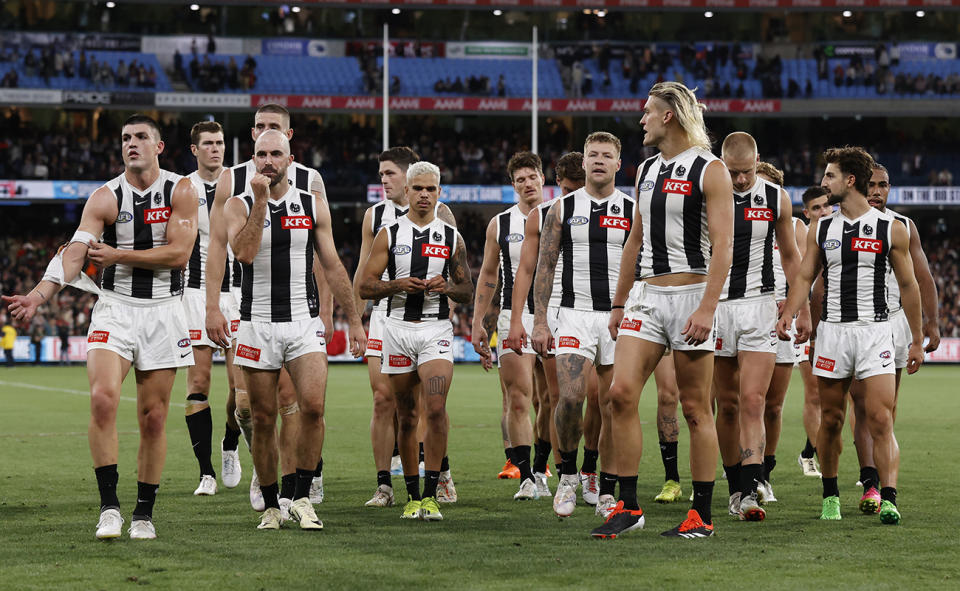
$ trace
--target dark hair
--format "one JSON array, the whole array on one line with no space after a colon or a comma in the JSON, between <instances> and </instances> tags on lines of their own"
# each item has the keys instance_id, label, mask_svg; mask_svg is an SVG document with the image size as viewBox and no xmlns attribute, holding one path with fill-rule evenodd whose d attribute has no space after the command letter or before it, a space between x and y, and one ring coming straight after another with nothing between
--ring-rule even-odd
<instances>
[{"instance_id":1,"label":"dark hair","mask_svg":"<svg viewBox=\"0 0 960 591\"><path fill-rule=\"evenodd\" d=\"M841 148L832 148L825 151L823 156L826 163L831 164L836 164L844 175L853 175L855 179L854 188L863 195L868 193L868 182L872 175L874 160L863 148L856 146L846 146Z\"/></svg>"},{"instance_id":2,"label":"dark hair","mask_svg":"<svg viewBox=\"0 0 960 591\"><path fill-rule=\"evenodd\" d=\"M784 173L773 165L764 161L762 161L757 163L757 174L762 174L768 176L776 184L782 186L784 183Z\"/></svg>"},{"instance_id":3,"label":"dark hair","mask_svg":"<svg viewBox=\"0 0 960 591\"><path fill-rule=\"evenodd\" d=\"M134 125L143 124L147 125L153 129L156 135L158 142L161 138L161 132L158 124L152 117L138 113L131 116L123 123L123 127L130 125Z\"/></svg>"},{"instance_id":4,"label":"dark hair","mask_svg":"<svg viewBox=\"0 0 960 591\"><path fill-rule=\"evenodd\" d=\"M886 167L882 164L878 162L874 161L872 169L875 170L879 170L885 173L889 176L889 173Z\"/></svg>"},{"instance_id":5,"label":"dark hair","mask_svg":"<svg viewBox=\"0 0 960 591\"><path fill-rule=\"evenodd\" d=\"M384 151L379 155L379 162L392 162L404 171L408 169L411 164L421 161L419 155L413 150L406 146L397 146Z\"/></svg>"},{"instance_id":6,"label":"dark hair","mask_svg":"<svg viewBox=\"0 0 960 591\"><path fill-rule=\"evenodd\" d=\"M215 121L208 121L204 120L193 125L190 133L191 143L194 145L198 145L200 140L201 133L224 133L221 124Z\"/></svg>"},{"instance_id":7,"label":"dark hair","mask_svg":"<svg viewBox=\"0 0 960 591\"><path fill-rule=\"evenodd\" d=\"M580 152L568 152L559 159L555 166L555 174L557 182L563 179L568 179L575 182L581 182L585 181L586 174L583 168L583 154Z\"/></svg>"},{"instance_id":8,"label":"dark hair","mask_svg":"<svg viewBox=\"0 0 960 591\"><path fill-rule=\"evenodd\" d=\"M802 195L802 202L806 208L812 200L829 195L829 190L819 186L811 186L804 191Z\"/></svg>"},{"instance_id":9,"label":"dark hair","mask_svg":"<svg viewBox=\"0 0 960 591\"><path fill-rule=\"evenodd\" d=\"M283 106L276 103L267 103L257 109L256 114L265 113L273 113L282 115L286 119L287 128L290 124L290 112Z\"/></svg>"},{"instance_id":10,"label":"dark hair","mask_svg":"<svg viewBox=\"0 0 960 591\"><path fill-rule=\"evenodd\" d=\"M531 168L542 175L542 161L538 155L528 151L522 151L514 154L510 159L507 165L507 169L511 184L514 180L514 172L522 168Z\"/></svg>"}]
</instances>

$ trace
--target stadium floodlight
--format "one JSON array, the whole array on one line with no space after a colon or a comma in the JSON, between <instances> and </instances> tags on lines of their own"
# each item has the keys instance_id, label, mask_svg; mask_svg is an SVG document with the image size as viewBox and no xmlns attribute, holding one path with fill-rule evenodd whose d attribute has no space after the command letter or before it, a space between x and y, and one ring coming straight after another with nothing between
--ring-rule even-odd
<instances>
[{"instance_id":1,"label":"stadium floodlight","mask_svg":"<svg viewBox=\"0 0 960 591\"><path fill-rule=\"evenodd\" d=\"M298 6L293 6L290 10L294 13L299 13L301 10L302 9Z\"/></svg>"},{"instance_id":2,"label":"stadium floodlight","mask_svg":"<svg viewBox=\"0 0 960 591\"><path fill-rule=\"evenodd\" d=\"M915 14L917 18L924 18L925 16L925 11L921 10L917 10Z\"/></svg>"},{"instance_id":3,"label":"stadium floodlight","mask_svg":"<svg viewBox=\"0 0 960 591\"><path fill-rule=\"evenodd\" d=\"M496 16L501 16L502 14L502 10L498 9L494 9L496 10L493 10L493 15Z\"/></svg>"},{"instance_id":4,"label":"stadium floodlight","mask_svg":"<svg viewBox=\"0 0 960 591\"><path fill-rule=\"evenodd\" d=\"M853 14L852 11L848 10L844 10L842 13L843 18L851 18Z\"/></svg>"},{"instance_id":5,"label":"stadium floodlight","mask_svg":"<svg viewBox=\"0 0 960 591\"><path fill-rule=\"evenodd\" d=\"M111 8L109 9L115 8L116 4L116 3L112 1L108 1L107 3L106 1L106 8Z\"/></svg>"},{"instance_id":6,"label":"stadium floodlight","mask_svg":"<svg viewBox=\"0 0 960 591\"><path fill-rule=\"evenodd\" d=\"M198 11L200 8L199 4L193 3L195 4L191 4L189 8L190 8L191 11Z\"/></svg>"},{"instance_id":7,"label":"stadium floodlight","mask_svg":"<svg viewBox=\"0 0 960 591\"><path fill-rule=\"evenodd\" d=\"M603 18L606 16L607 12L605 9L600 9L602 10L598 10L596 14L598 18Z\"/></svg>"},{"instance_id":8,"label":"stadium floodlight","mask_svg":"<svg viewBox=\"0 0 960 591\"><path fill-rule=\"evenodd\" d=\"M401 11L399 8L393 8L391 12L394 15L399 15Z\"/></svg>"},{"instance_id":9,"label":"stadium floodlight","mask_svg":"<svg viewBox=\"0 0 960 591\"><path fill-rule=\"evenodd\" d=\"M711 11L705 11L704 13L704 17L707 18L712 18L714 15L715 14Z\"/></svg>"}]
</instances>

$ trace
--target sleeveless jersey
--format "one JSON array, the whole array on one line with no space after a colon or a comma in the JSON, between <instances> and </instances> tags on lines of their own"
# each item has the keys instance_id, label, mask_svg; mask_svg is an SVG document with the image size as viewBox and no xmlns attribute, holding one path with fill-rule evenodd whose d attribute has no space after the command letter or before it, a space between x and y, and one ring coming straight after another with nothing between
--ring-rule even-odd
<instances>
[{"instance_id":1,"label":"sleeveless jersey","mask_svg":"<svg viewBox=\"0 0 960 591\"><path fill-rule=\"evenodd\" d=\"M519 265L527 216L520 211L519 205L515 205L495 217L495 226L500 259L499 272L502 287L501 292L501 310L510 310L512 305L513 289L516 275ZM530 289L527 295L527 312L534 313L533 289Z\"/></svg>"},{"instance_id":2,"label":"sleeveless jersey","mask_svg":"<svg viewBox=\"0 0 960 591\"><path fill-rule=\"evenodd\" d=\"M314 226L316 222L316 197L291 186L280 200L268 200L259 249L251 264L242 264L242 277L240 311L242 320L264 322L290 322L319 316L319 299L313 271L313 262L315 247ZM246 206L248 215L252 209L254 200L251 192L238 196Z\"/></svg>"},{"instance_id":3,"label":"sleeveless jersey","mask_svg":"<svg viewBox=\"0 0 960 591\"><path fill-rule=\"evenodd\" d=\"M638 205L643 227L643 240L635 271L635 279L683 272L699 274L706 274L710 258L710 245L705 198L703 191L703 175L708 164L718 158L702 148L692 147L667 161L660 155L649 158L640 165L636 185Z\"/></svg>"},{"instance_id":4,"label":"sleeveless jersey","mask_svg":"<svg viewBox=\"0 0 960 591\"><path fill-rule=\"evenodd\" d=\"M754 186L746 192L734 194L732 265L721 293L721 300L732 300L774 292L775 284L773 261L775 229L776 221L780 213L780 187L757 176Z\"/></svg>"},{"instance_id":5,"label":"sleeveless jersey","mask_svg":"<svg viewBox=\"0 0 960 591\"><path fill-rule=\"evenodd\" d=\"M388 227L388 263L386 269L387 281L409 277L428 279L440 275L445 279L449 279L450 260L456 251L459 235L456 228L436 218L424 227L418 227L406 216L402 216ZM417 321L431 319L448 319L450 311L448 298L445 294L420 292L411 294L400 292L387 298L387 316L406 321Z\"/></svg>"},{"instance_id":6,"label":"sleeveless jersey","mask_svg":"<svg viewBox=\"0 0 960 591\"><path fill-rule=\"evenodd\" d=\"M379 230L392 224L400 217L407 213L408 208L398 206L395 202L390 199L385 199L368 208L371 212L371 226L372 234L375 238ZM373 301L373 311L386 312L386 304L383 299ZM386 270L380 280L386 281L388 278Z\"/></svg>"},{"instance_id":7,"label":"sleeveless jersey","mask_svg":"<svg viewBox=\"0 0 960 591\"><path fill-rule=\"evenodd\" d=\"M887 300L888 304L888 308L891 313L896 312L902 309L902 304L900 294L899 284L891 266L888 275L888 280L887 284L888 296ZM906 228L908 239L910 238L911 224L909 218L888 208L883 212L902 222Z\"/></svg>"},{"instance_id":8,"label":"sleeveless jersey","mask_svg":"<svg viewBox=\"0 0 960 591\"><path fill-rule=\"evenodd\" d=\"M117 197L118 215L115 223L104 228L102 239L106 245L122 250L145 250L167 245L166 228L172 209L171 201L174 189L181 176L161 168L158 179L145 190L141 191L131 186L123 174L104 184ZM183 288L183 273L181 269L147 269L118 263L104 269L101 280L101 289L122 295L136 298L157 300L181 295Z\"/></svg>"},{"instance_id":9,"label":"sleeveless jersey","mask_svg":"<svg viewBox=\"0 0 960 591\"><path fill-rule=\"evenodd\" d=\"M210 221L209 216L214 201L217 182L210 182L204 181L196 171L187 176L193 184L199 198L198 217L198 235L186 271L186 287L190 288L203 289L205 285L205 271L209 241ZM239 276L238 272L232 272L235 265L239 272L239 264L234 260L229 245L227 245L227 254L223 278L221 284L221 292L230 292L232 280L236 280L236 287L240 287Z\"/></svg>"},{"instance_id":10,"label":"sleeveless jersey","mask_svg":"<svg viewBox=\"0 0 960 591\"><path fill-rule=\"evenodd\" d=\"M560 307L589 311L609 311L618 280L623 246L629 233L635 201L619 190L602 199L593 198L584 187L558 200L555 206L561 228L560 250L562 254L562 260L558 260L558 269L561 275L561 290Z\"/></svg>"},{"instance_id":11,"label":"sleeveless jersey","mask_svg":"<svg viewBox=\"0 0 960 591\"><path fill-rule=\"evenodd\" d=\"M558 257L551 294L550 298L548 302L548 307L558 307L560 304L560 299L562 290L561 277L562 279L563 252L561 251ZM536 209L536 213L538 217L538 232L542 234L543 226L550 209L559 199L541 203ZM534 276L531 282L531 286L535 285L536 266L535 265ZM533 291L533 287L531 287L531 292Z\"/></svg>"},{"instance_id":12,"label":"sleeveless jersey","mask_svg":"<svg viewBox=\"0 0 960 591\"><path fill-rule=\"evenodd\" d=\"M778 301L785 300L787 296L787 283L785 273L783 269L782 264L779 247L775 238L773 249L773 267L775 282L775 299ZM792 219L795 233L798 224L803 224L802 220L794 216Z\"/></svg>"},{"instance_id":13,"label":"sleeveless jersey","mask_svg":"<svg viewBox=\"0 0 960 591\"><path fill-rule=\"evenodd\" d=\"M828 322L858 322L862 323L886 321L888 317L887 296L887 274L890 268L889 255L893 218L887 214L871 208L866 213L855 220L849 220L838 210L831 215L820 219L817 230L817 243L820 250L824 291L822 313L822 320Z\"/></svg>"}]
</instances>

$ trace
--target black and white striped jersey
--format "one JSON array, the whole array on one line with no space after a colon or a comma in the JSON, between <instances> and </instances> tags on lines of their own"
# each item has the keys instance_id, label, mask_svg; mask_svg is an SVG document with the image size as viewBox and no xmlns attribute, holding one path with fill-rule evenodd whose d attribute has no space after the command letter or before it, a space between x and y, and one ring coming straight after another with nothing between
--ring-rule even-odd
<instances>
[{"instance_id":1,"label":"black and white striped jersey","mask_svg":"<svg viewBox=\"0 0 960 591\"><path fill-rule=\"evenodd\" d=\"M710 244L705 197L703 191L703 176L708 164L717 159L712 153L697 147L692 147L668 160L659 155L647 159L639 166L636 186L639 211L642 221L643 239L635 270L635 279L685 272L706 275L710 257Z\"/></svg>"},{"instance_id":2,"label":"black and white striped jersey","mask_svg":"<svg viewBox=\"0 0 960 591\"><path fill-rule=\"evenodd\" d=\"M495 227L500 258L499 273L501 285L501 310L511 310L514 283L519 265L524 235L525 224L528 216L521 213L519 205L515 205L495 217ZM527 310L531 315L534 311L533 292L531 288L527 295Z\"/></svg>"},{"instance_id":3,"label":"black and white striped jersey","mask_svg":"<svg viewBox=\"0 0 960 591\"><path fill-rule=\"evenodd\" d=\"M102 239L106 245L122 250L145 250L167 245L166 227L172 210L172 196L176 185L182 177L175 173L161 169L157 180L143 192L131 186L123 173L104 185L117 197L118 215L115 223L104 228ZM118 263L103 270L101 281L101 289L134 298L157 300L182 295L183 285L183 273L181 269L147 269Z\"/></svg>"},{"instance_id":4,"label":"black and white striped jersey","mask_svg":"<svg viewBox=\"0 0 960 591\"><path fill-rule=\"evenodd\" d=\"M385 199L368 208L371 213L371 226L372 234L375 238L379 230L392 224L400 217L407 213L408 208L399 206L392 199ZM382 299L373 301L373 311L386 312L386 304L385 300ZM380 280L388 280L386 270Z\"/></svg>"},{"instance_id":5,"label":"black and white striped jersey","mask_svg":"<svg viewBox=\"0 0 960 591\"><path fill-rule=\"evenodd\" d=\"M849 220L839 211L819 220L817 230L817 244L820 249L824 294L821 320L828 322L856 322L865 323L886 321L888 317L887 294L887 275L890 268L889 257L893 217L870 207L870 210L855 220Z\"/></svg>"},{"instance_id":6,"label":"black and white striped jersey","mask_svg":"<svg viewBox=\"0 0 960 591\"><path fill-rule=\"evenodd\" d=\"M313 261L315 249L316 197L291 186L280 200L268 200L259 249L252 264L242 264L242 279L240 308L241 320L264 322L289 322L319 316L319 299L313 271ZM254 200L251 192L238 196L246 206L248 215L252 209Z\"/></svg>"},{"instance_id":7,"label":"black and white striped jersey","mask_svg":"<svg viewBox=\"0 0 960 591\"><path fill-rule=\"evenodd\" d=\"M584 187L556 201L555 206L561 227L560 254L557 268L561 275L561 294L559 306L578 310L609 311L618 280L623 246L629 233L635 201L624 193L616 189L608 196L602 199L593 198Z\"/></svg>"},{"instance_id":8,"label":"black and white striped jersey","mask_svg":"<svg viewBox=\"0 0 960 591\"><path fill-rule=\"evenodd\" d=\"M774 294L777 301L785 300L787 296L787 283L785 273L782 266L782 262L780 254L780 250L776 238L773 247L773 265L775 284ZM798 225L803 224L803 221L796 217L792 218L795 235Z\"/></svg>"},{"instance_id":9,"label":"black and white striped jersey","mask_svg":"<svg viewBox=\"0 0 960 591\"><path fill-rule=\"evenodd\" d=\"M187 176L193 184L199 198L198 206L198 235L186 271L186 288L203 289L205 285L205 274L207 254L209 242L210 222L209 216L214 202L217 181L211 182L204 181L196 171ZM235 261L227 244L227 255L220 292L229 292L231 288L231 282L235 281L234 287L240 288L239 262Z\"/></svg>"},{"instance_id":10,"label":"black and white striped jersey","mask_svg":"<svg viewBox=\"0 0 960 591\"><path fill-rule=\"evenodd\" d=\"M562 276L563 252L561 251L558 257L556 269L554 275L553 285L550 298L548 302L548 307L559 307L562 288L561 280ZM558 199L541 203L536 209L536 213L538 221L538 232L542 233L543 227L548 213L553 205L559 201ZM536 264L534 270L534 275L531 281L531 286L535 285ZM533 286L530 290L533 291Z\"/></svg>"},{"instance_id":11,"label":"black and white striped jersey","mask_svg":"<svg viewBox=\"0 0 960 591\"><path fill-rule=\"evenodd\" d=\"M734 192L733 233L733 250L731 267L721 293L721 300L732 300L764 294L773 293L775 288L774 263L774 244L776 220L780 214L780 187L763 179L758 176L753 187L742 193Z\"/></svg>"},{"instance_id":12,"label":"black and white striped jersey","mask_svg":"<svg viewBox=\"0 0 960 591\"><path fill-rule=\"evenodd\" d=\"M888 308L891 313L896 312L902 309L902 305L899 284L891 266L888 275L888 281L887 285L888 293ZM907 231L908 240L910 238L911 226L910 219L906 216L887 208L884 212L903 223Z\"/></svg>"},{"instance_id":13,"label":"black and white striped jersey","mask_svg":"<svg viewBox=\"0 0 960 591\"><path fill-rule=\"evenodd\" d=\"M424 227L417 226L406 216L402 216L386 228L388 244L387 280L415 277L427 280L439 275L449 281L450 264L457 247L459 234L454 227L436 218ZM443 294L422 292L414 293L399 292L387 298L387 316L406 321L414 321L449 318L450 308L447 296Z\"/></svg>"}]
</instances>

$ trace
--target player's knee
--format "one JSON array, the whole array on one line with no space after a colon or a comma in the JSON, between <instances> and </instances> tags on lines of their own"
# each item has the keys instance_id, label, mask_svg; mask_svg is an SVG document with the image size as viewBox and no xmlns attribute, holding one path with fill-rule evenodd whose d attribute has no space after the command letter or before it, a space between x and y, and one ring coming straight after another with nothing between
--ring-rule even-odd
<instances>
[{"instance_id":1,"label":"player's knee","mask_svg":"<svg viewBox=\"0 0 960 591\"><path fill-rule=\"evenodd\" d=\"M740 410L739 400L733 399L726 399L722 400L718 399L717 406L717 413L718 421L722 423L731 424L737 422L739 418ZM687 416L686 407L684 410L684 416Z\"/></svg>"},{"instance_id":2,"label":"player's knee","mask_svg":"<svg viewBox=\"0 0 960 591\"><path fill-rule=\"evenodd\" d=\"M892 429L893 422L891 410L887 408L873 409L867 413L867 426L871 436L875 439L879 437L887 435Z\"/></svg>"},{"instance_id":3,"label":"player's knee","mask_svg":"<svg viewBox=\"0 0 960 591\"><path fill-rule=\"evenodd\" d=\"M403 408L398 408L398 427L400 431L411 432L417 429L419 418L416 408L412 407L405 407Z\"/></svg>"},{"instance_id":4,"label":"player's knee","mask_svg":"<svg viewBox=\"0 0 960 591\"><path fill-rule=\"evenodd\" d=\"M396 402L388 388L375 388L373 394L373 412L375 417L390 417L396 412L397 406Z\"/></svg>"},{"instance_id":5,"label":"player's knee","mask_svg":"<svg viewBox=\"0 0 960 591\"><path fill-rule=\"evenodd\" d=\"M710 414L706 408L699 405L688 405L690 404L684 406L682 413L689 429L694 430L704 427L711 419Z\"/></svg>"},{"instance_id":6,"label":"player's knee","mask_svg":"<svg viewBox=\"0 0 960 591\"><path fill-rule=\"evenodd\" d=\"M765 397L763 392L757 391L744 391L740 397L739 404L740 414L752 418L758 419L763 416L765 405Z\"/></svg>"},{"instance_id":7,"label":"player's knee","mask_svg":"<svg viewBox=\"0 0 960 591\"><path fill-rule=\"evenodd\" d=\"M676 405L679 398L679 390L672 387L660 387L659 384L657 389L658 401L658 405Z\"/></svg>"},{"instance_id":8,"label":"player's knee","mask_svg":"<svg viewBox=\"0 0 960 591\"><path fill-rule=\"evenodd\" d=\"M301 404L299 404L299 411L303 421L319 421L323 418L325 410L325 404L322 396L316 396L318 397L305 398Z\"/></svg>"},{"instance_id":9,"label":"player's knee","mask_svg":"<svg viewBox=\"0 0 960 591\"><path fill-rule=\"evenodd\" d=\"M115 420L117 409L116 401L117 397L114 392L104 389L94 387L91 391L91 416L96 424L103 426L110 424Z\"/></svg>"},{"instance_id":10,"label":"player's knee","mask_svg":"<svg viewBox=\"0 0 960 591\"><path fill-rule=\"evenodd\" d=\"M275 429L278 414L276 408L252 408L248 411L255 429Z\"/></svg>"},{"instance_id":11,"label":"player's knee","mask_svg":"<svg viewBox=\"0 0 960 591\"><path fill-rule=\"evenodd\" d=\"M781 420L782 412L782 404L767 404L764 411L764 418L766 422L777 422Z\"/></svg>"},{"instance_id":12,"label":"player's knee","mask_svg":"<svg viewBox=\"0 0 960 591\"><path fill-rule=\"evenodd\" d=\"M156 405L152 407L143 409L139 416L140 434L142 438L155 439L160 437L164 432L166 417L166 409L161 405Z\"/></svg>"},{"instance_id":13,"label":"player's knee","mask_svg":"<svg viewBox=\"0 0 960 591\"><path fill-rule=\"evenodd\" d=\"M826 431L832 435L835 435L841 432L843 425L843 412L839 409L821 409L821 420L820 429Z\"/></svg>"}]
</instances>

